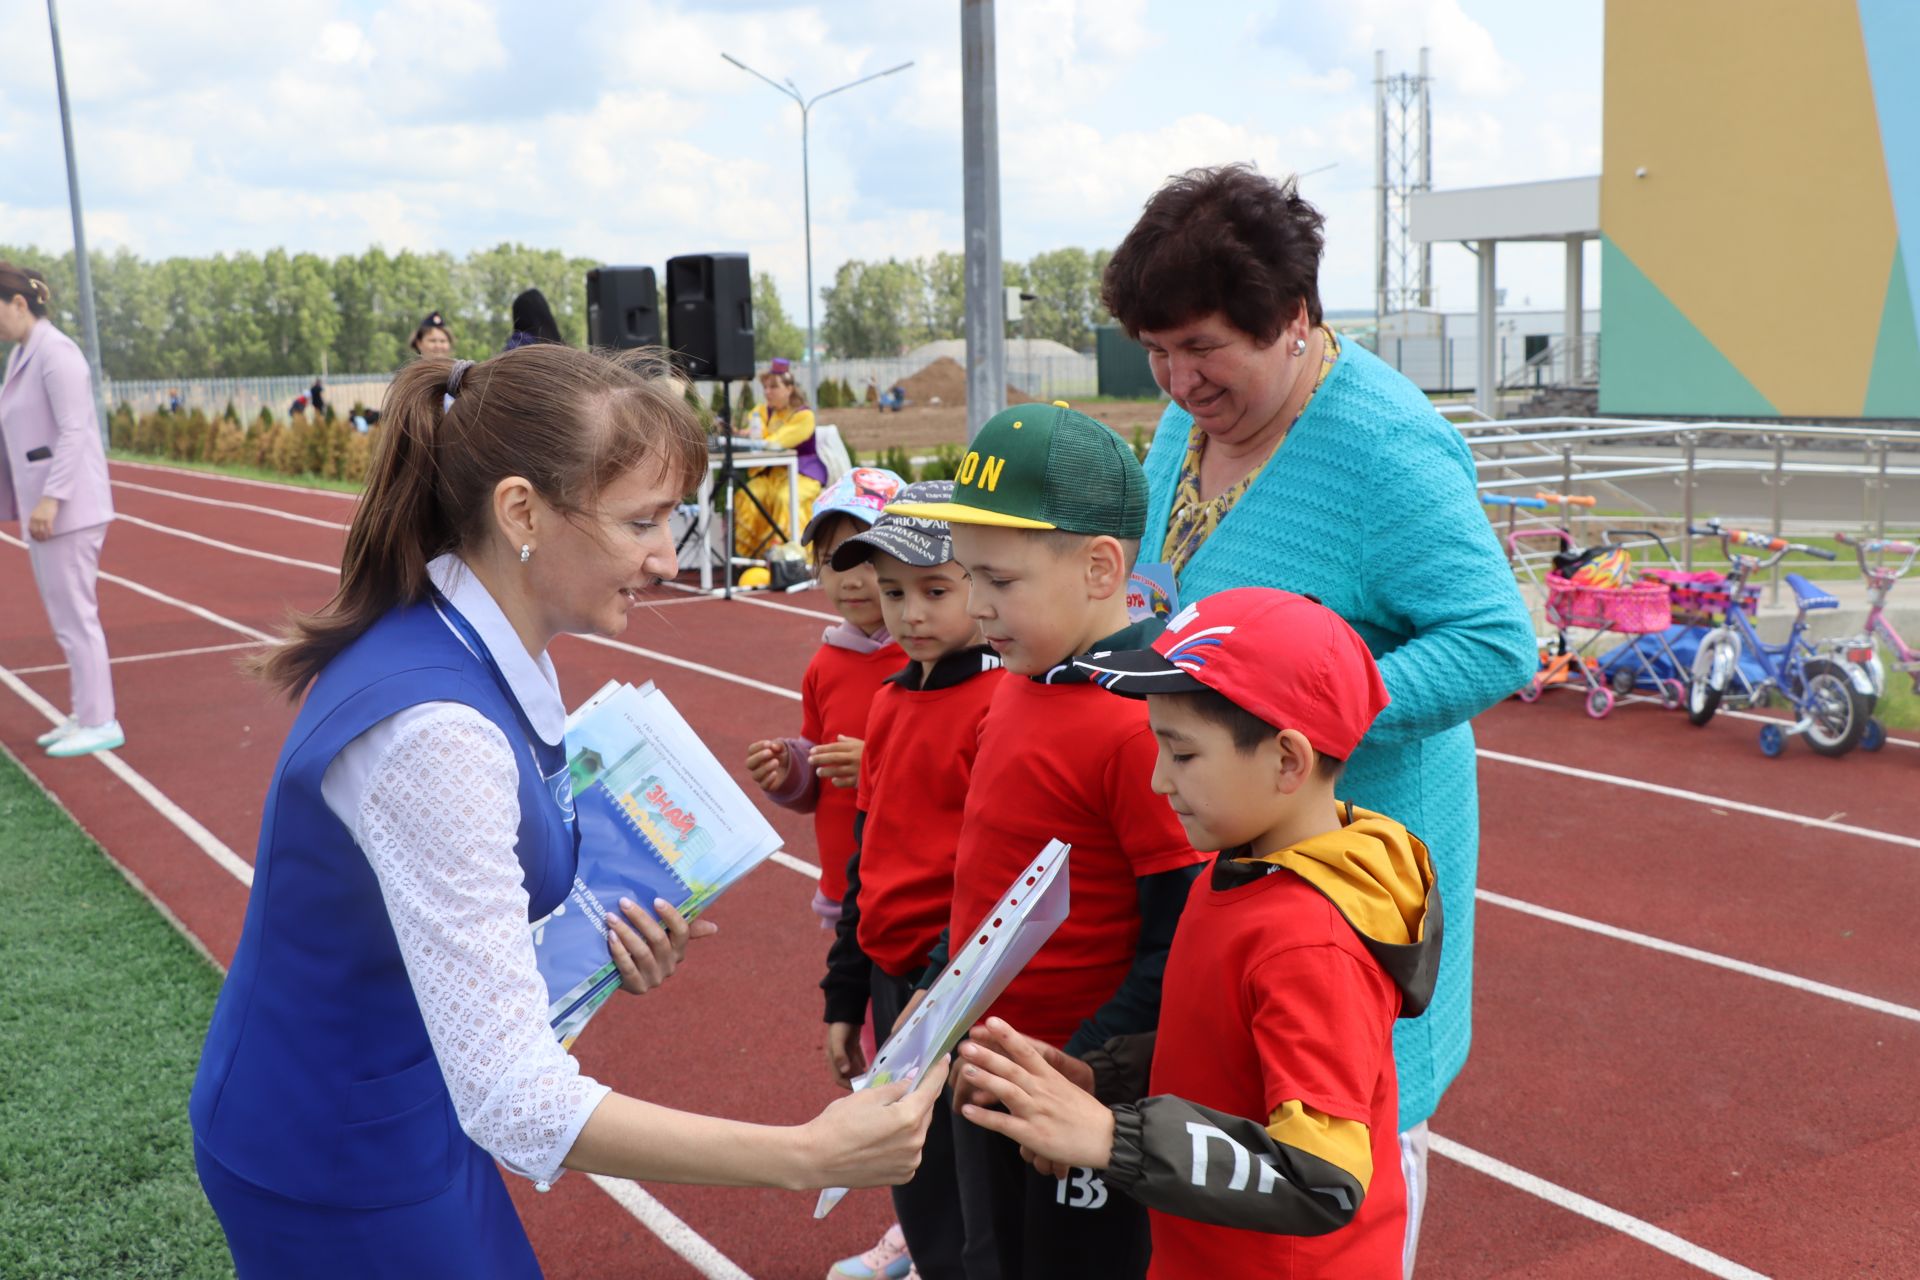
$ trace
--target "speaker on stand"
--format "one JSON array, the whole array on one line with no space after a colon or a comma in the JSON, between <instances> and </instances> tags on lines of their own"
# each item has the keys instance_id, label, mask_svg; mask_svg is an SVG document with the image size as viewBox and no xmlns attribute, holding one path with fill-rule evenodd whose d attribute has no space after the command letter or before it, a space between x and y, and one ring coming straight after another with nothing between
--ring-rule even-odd
<instances>
[{"instance_id":1,"label":"speaker on stand","mask_svg":"<svg viewBox=\"0 0 1920 1280\"><path fill-rule=\"evenodd\" d=\"M666 267L668 330L672 359L689 379L719 381L723 393L719 419L722 460L716 491L725 491L725 598L732 599L734 573L736 491L741 487L735 461L728 382L754 377L754 341L749 260L745 253L688 254L668 260ZM749 489L745 494L776 530L783 527Z\"/></svg>"},{"instance_id":2,"label":"speaker on stand","mask_svg":"<svg viewBox=\"0 0 1920 1280\"><path fill-rule=\"evenodd\" d=\"M655 273L652 267L622 266L601 266L587 271L586 286L588 340L591 346L618 349L662 346L662 330Z\"/></svg>"}]
</instances>

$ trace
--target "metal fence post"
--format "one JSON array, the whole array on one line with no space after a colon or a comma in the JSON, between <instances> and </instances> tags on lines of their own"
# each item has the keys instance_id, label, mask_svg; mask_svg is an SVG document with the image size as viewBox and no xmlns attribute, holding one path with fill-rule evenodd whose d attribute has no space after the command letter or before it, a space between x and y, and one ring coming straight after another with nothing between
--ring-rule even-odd
<instances>
[{"instance_id":1,"label":"metal fence post","mask_svg":"<svg viewBox=\"0 0 1920 1280\"><path fill-rule=\"evenodd\" d=\"M1772 518L1772 537L1779 538L1783 531L1783 493L1785 481L1784 466L1786 446L1784 437L1777 436L1773 438L1774 458L1774 468L1771 480L1773 487ZM1781 565L1775 565L1771 575L1769 605L1778 605L1782 571Z\"/></svg>"},{"instance_id":2,"label":"metal fence post","mask_svg":"<svg viewBox=\"0 0 1920 1280\"><path fill-rule=\"evenodd\" d=\"M1684 452L1684 468L1681 482L1683 489L1683 569L1690 573L1693 568L1693 540L1690 533L1695 519L1694 500L1695 472L1697 436L1689 431L1681 436Z\"/></svg>"},{"instance_id":3,"label":"metal fence post","mask_svg":"<svg viewBox=\"0 0 1920 1280\"><path fill-rule=\"evenodd\" d=\"M1571 444L1563 444L1560 449L1562 461L1562 476L1561 493L1564 498L1572 496L1573 472L1573 448ZM1587 531L1584 524L1584 517L1574 514L1577 509L1569 505L1563 505L1561 509L1564 521L1569 527L1571 533L1576 526L1581 534L1575 541L1584 541ZM1575 526L1575 520L1581 521L1581 525Z\"/></svg>"},{"instance_id":4,"label":"metal fence post","mask_svg":"<svg viewBox=\"0 0 1920 1280\"><path fill-rule=\"evenodd\" d=\"M1878 459L1875 502L1876 510L1875 524L1876 528L1875 539L1886 540L1887 516L1888 463L1890 442L1884 439L1878 442Z\"/></svg>"}]
</instances>

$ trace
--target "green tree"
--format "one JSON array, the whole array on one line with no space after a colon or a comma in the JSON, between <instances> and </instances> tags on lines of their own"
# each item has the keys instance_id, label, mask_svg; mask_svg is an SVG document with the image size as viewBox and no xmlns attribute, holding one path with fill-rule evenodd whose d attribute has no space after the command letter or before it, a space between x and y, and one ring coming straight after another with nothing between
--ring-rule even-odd
<instances>
[{"instance_id":1,"label":"green tree","mask_svg":"<svg viewBox=\"0 0 1920 1280\"><path fill-rule=\"evenodd\" d=\"M821 329L825 345L836 355L849 357L898 356L925 328L918 322L924 315L923 284L920 270L913 264L890 259L880 264L849 260L837 269L834 283L824 288L825 319Z\"/></svg>"},{"instance_id":2,"label":"green tree","mask_svg":"<svg viewBox=\"0 0 1920 1280\"><path fill-rule=\"evenodd\" d=\"M758 358L786 358L797 362L804 357L805 333L787 314L771 272L756 272L752 284L752 304L755 332L755 353Z\"/></svg>"}]
</instances>

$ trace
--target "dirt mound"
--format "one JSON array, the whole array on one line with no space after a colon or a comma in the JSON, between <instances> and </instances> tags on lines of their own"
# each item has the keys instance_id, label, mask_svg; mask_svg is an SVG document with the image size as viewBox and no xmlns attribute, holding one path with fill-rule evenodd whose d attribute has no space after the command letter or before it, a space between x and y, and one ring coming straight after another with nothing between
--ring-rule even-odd
<instances>
[{"instance_id":1,"label":"dirt mound","mask_svg":"<svg viewBox=\"0 0 1920 1280\"><path fill-rule=\"evenodd\" d=\"M901 382L908 401L914 405L926 406L934 404L937 398L939 405L965 405L967 397L966 370L952 357L941 357ZM1008 404L1032 402L1033 397L1009 384L1007 388Z\"/></svg>"}]
</instances>

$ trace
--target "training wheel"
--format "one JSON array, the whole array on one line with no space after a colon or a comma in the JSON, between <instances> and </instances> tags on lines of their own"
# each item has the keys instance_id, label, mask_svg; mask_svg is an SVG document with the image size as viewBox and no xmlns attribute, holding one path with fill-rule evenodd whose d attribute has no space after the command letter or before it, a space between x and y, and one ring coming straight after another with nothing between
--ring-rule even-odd
<instances>
[{"instance_id":1,"label":"training wheel","mask_svg":"<svg viewBox=\"0 0 1920 1280\"><path fill-rule=\"evenodd\" d=\"M1658 690L1662 706L1667 709L1678 709L1684 707L1688 693L1688 686L1682 681L1675 679L1659 681Z\"/></svg>"},{"instance_id":2,"label":"training wheel","mask_svg":"<svg viewBox=\"0 0 1920 1280\"><path fill-rule=\"evenodd\" d=\"M1778 757L1784 752L1786 745L1786 736L1778 725L1767 725L1760 730L1759 743L1763 754L1771 758Z\"/></svg>"},{"instance_id":3,"label":"training wheel","mask_svg":"<svg viewBox=\"0 0 1920 1280\"><path fill-rule=\"evenodd\" d=\"M1876 719L1869 718L1859 744L1860 749L1871 752L1880 750L1886 744L1887 736L1885 726Z\"/></svg>"},{"instance_id":4,"label":"training wheel","mask_svg":"<svg viewBox=\"0 0 1920 1280\"><path fill-rule=\"evenodd\" d=\"M1586 711L1591 718L1600 719L1608 715L1616 702L1612 689L1602 686L1591 689L1586 700Z\"/></svg>"}]
</instances>

